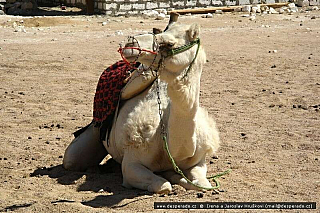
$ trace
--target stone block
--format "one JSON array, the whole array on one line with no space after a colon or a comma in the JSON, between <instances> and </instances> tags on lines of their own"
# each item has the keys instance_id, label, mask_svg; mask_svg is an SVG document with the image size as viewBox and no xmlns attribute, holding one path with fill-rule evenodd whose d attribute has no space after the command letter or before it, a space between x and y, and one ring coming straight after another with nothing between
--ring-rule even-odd
<instances>
[{"instance_id":1,"label":"stone block","mask_svg":"<svg viewBox=\"0 0 320 213\"><path fill-rule=\"evenodd\" d=\"M242 7L242 12L250 12L251 10L251 5L246 5Z\"/></svg>"},{"instance_id":2,"label":"stone block","mask_svg":"<svg viewBox=\"0 0 320 213\"><path fill-rule=\"evenodd\" d=\"M235 6L237 3L237 1L231 0L226 0L225 2L225 6Z\"/></svg>"},{"instance_id":3,"label":"stone block","mask_svg":"<svg viewBox=\"0 0 320 213\"><path fill-rule=\"evenodd\" d=\"M223 2L221 1L213 0L215 1L212 1L211 5L214 6L223 6Z\"/></svg>"},{"instance_id":4,"label":"stone block","mask_svg":"<svg viewBox=\"0 0 320 213\"><path fill-rule=\"evenodd\" d=\"M171 7L169 3L165 2L159 2L159 7L162 8L167 8Z\"/></svg>"},{"instance_id":5,"label":"stone block","mask_svg":"<svg viewBox=\"0 0 320 213\"><path fill-rule=\"evenodd\" d=\"M108 11L111 10L113 10L117 8L117 4L115 3L110 3L108 4L109 3L106 4L104 9Z\"/></svg>"},{"instance_id":6,"label":"stone block","mask_svg":"<svg viewBox=\"0 0 320 213\"><path fill-rule=\"evenodd\" d=\"M310 0L309 2L310 6L313 6L320 5L320 0Z\"/></svg>"},{"instance_id":7,"label":"stone block","mask_svg":"<svg viewBox=\"0 0 320 213\"><path fill-rule=\"evenodd\" d=\"M262 3L268 4L272 4L276 3L275 0L262 0Z\"/></svg>"},{"instance_id":8,"label":"stone block","mask_svg":"<svg viewBox=\"0 0 320 213\"><path fill-rule=\"evenodd\" d=\"M173 7L181 7L179 8L184 7L184 1L173 1L172 3Z\"/></svg>"},{"instance_id":9,"label":"stone block","mask_svg":"<svg viewBox=\"0 0 320 213\"><path fill-rule=\"evenodd\" d=\"M297 3L297 5L301 7L305 7L309 6L309 0L298 0Z\"/></svg>"},{"instance_id":10,"label":"stone block","mask_svg":"<svg viewBox=\"0 0 320 213\"><path fill-rule=\"evenodd\" d=\"M251 0L251 4L255 5L256 4L261 4L262 2L262 0Z\"/></svg>"},{"instance_id":11,"label":"stone block","mask_svg":"<svg viewBox=\"0 0 320 213\"><path fill-rule=\"evenodd\" d=\"M197 0L187 0L186 3L187 8L188 7L192 7L196 6Z\"/></svg>"},{"instance_id":12,"label":"stone block","mask_svg":"<svg viewBox=\"0 0 320 213\"><path fill-rule=\"evenodd\" d=\"M250 3L251 5L250 0L239 0L239 5L250 5Z\"/></svg>"},{"instance_id":13,"label":"stone block","mask_svg":"<svg viewBox=\"0 0 320 213\"><path fill-rule=\"evenodd\" d=\"M158 4L155 2L147 2L146 5L146 9L148 10L158 8Z\"/></svg>"},{"instance_id":14,"label":"stone block","mask_svg":"<svg viewBox=\"0 0 320 213\"><path fill-rule=\"evenodd\" d=\"M142 4L136 3L132 5L132 8L135 10L144 10L145 8L145 4Z\"/></svg>"},{"instance_id":15,"label":"stone block","mask_svg":"<svg viewBox=\"0 0 320 213\"><path fill-rule=\"evenodd\" d=\"M130 4L120 4L119 11L127 11L132 9L132 5Z\"/></svg>"},{"instance_id":16,"label":"stone block","mask_svg":"<svg viewBox=\"0 0 320 213\"><path fill-rule=\"evenodd\" d=\"M209 6L211 4L211 0L199 0L198 3L202 6Z\"/></svg>"}]
</instances>

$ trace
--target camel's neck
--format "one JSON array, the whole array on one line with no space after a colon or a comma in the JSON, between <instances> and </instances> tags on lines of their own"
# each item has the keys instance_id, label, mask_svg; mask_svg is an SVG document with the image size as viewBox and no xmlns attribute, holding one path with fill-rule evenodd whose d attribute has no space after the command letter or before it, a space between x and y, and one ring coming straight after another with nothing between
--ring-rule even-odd
<instances>
[{"instance_id":1,"label":"camel's neck","mask_svg":"<svg viewBox=\"0 0 320 213\"><path fill-rule=\"evenodd\" d=\"M200 79L202 69L202 65L196 61L192 66L191 70L185 78L181 80L176 79L168 82L168 95L171 101L170 108L170 114L168 122L168 138L169 148L172 155L176 160L183 160L194 155L196 148L196 136L195 132L196 128L195 121L196 114L199 107Z\"/></svg>"}]
</instances>

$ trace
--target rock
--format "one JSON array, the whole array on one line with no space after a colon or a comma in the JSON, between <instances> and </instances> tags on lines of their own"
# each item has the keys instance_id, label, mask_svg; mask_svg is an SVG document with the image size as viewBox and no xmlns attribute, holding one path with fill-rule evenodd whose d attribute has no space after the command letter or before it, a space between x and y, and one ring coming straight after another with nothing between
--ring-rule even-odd
<instances>
[{"instance_id":1,"label":"rock","mask_svg":"<svg viewBox=\"0 0 320 213\"><path fill-rule=\"evenodd\" d=\"M266 11L267 13L269 11L269 7L265 5L263 6L261 6L261 11L264 12Z\"/></svg>"},{"instance_id":2,"label":"rock","mask_svg":"<svg viewBox=\"0 0 320 213\"><path fill-rule=\"evenodd\" d=\"M253 21L254 19L255 21L256 17L255 15L251 15L249 18L249 20Z\"/></svg>"},{"instance_id":3,"label":"rock","mask_svg":"<svg viewBox=\"0 0 320 213\"><path fill-rule=\"evenodd\" d=\"M166 16L165 14L161 13L156 16L156 20L164 20Z\"/></svg>"},{"instance_id":4,"label":"rock","mask_svg":"<svg viewBox=\"0 0 320 213\"><path fill-rule=\"evenodd\" d=\"M213 18L213 14L209 13L207 14L205 14L200 17L204 18Z\"/></svg>"},{"instance_id":5,"label":"rock","mask_svg":"<svg viewBox=\"0 0 320 213\"><path fill-rule=\"evenodd\" d=\"M123 32L120 30L119 30L115 32L115 35L123 35Z\"/></svg>"},{"instance_id":6,"label":"rock","mask_svg":"<svg viewBox=\"0 0 320 213\"><path fill-rule=\"evenodd\" d=\"M142 14L143 18L158 18L156 17L160 14L156 11L154 10L150 10L148 11L147 11Z\"/></svg>"},{"instance_id":7,"label":"rock","mask_svg":"<svg viewBox=\"0 0 320 213\"><path fill-rule=\"evenodd\" d=\"M292 8L291 9L291 13L295 13L298 12L298 8L296 7Z\"/></svg>"},{"instance_id":8,"label":"rock","mask_svg":"<svg viewBox=\"0 0 320 213\"><path fill-rule=\"evenodd\" d=\"M296 7L294 3L291 3L287 5L290 9L293 8L295 8Z\"/></svg>"},{"instance_id":9,"label":"rock","mask_svg":"<svg viewBox=\"0 0 320 213\"><path fill-rule=\"evenodd\" d=\"M4 11L2 10L0 10L0 15L5 15Z\"/></svg>"},{"instance_id":10,"label":"rock","mask_svg":"<svg viewBox=\"0 0 320 213\"><path fill-rule=\"evenodd\" d=\"M202 192L198 192L197 194L197 198L203 198L204 194Z\"/></svg>"},{"instance_id":11,"label":"rock","mask_svg":"<svg viewBox=\"0 0 320 213\"><path fill-rule=\"evenodd\" d=\"M270 7L269 10L269 14L278 14L278 13L274 8Z\"/></svg>"},{"instance_id":12,"label":"rock","mask_svg":"<svg viewBox=\"0 0 320 213\"><path fill-rule=\"evenodd\" d=\"M244 5L242 8L242 12L250 12L251 10L251 5Z\"/></svg>"},{"instance_id":13,"label":"rock","mask_svg":"<svg viewBox=\"0 0 320 213\"><path fill-rule=\"evenodd\" d=\"M318 10L320 9L316 6L313 6L312 9L313 10L317 11Z\"/></svg>"},{"instance_id":14,"label":"rock","mask_svg":"<svg viewBox=\"0 0 320 213\"><path fill-rule=\"evenodd\" d=\"M107 24L107 22L102 22L102 26L106 26Z\"/></svg>"},{"instance_id":15,"label":"rock","mask_svg":"<svg viewBox=\"0 0 320 213\"><path fill-rule=\"evenodd\" d=\"M156 9L154 10L160 14L161 13L165 15L167 15L168 14L166 9Z\"/></svg>"},{"instance_id":16,"label":"rock","mask_svg":"<svg viewBox=\"0 0 320 213\"><path fill-rule=\"evenodd\" d=\"M280 8L279 10L279 14L282 14L286 11L284 9Z\"/></svg>"},{"instance_id":17,"label":"rock","mask_svg":"<svg viewBox=\"0 0 320 213\"><path fill-rule=\"evenodd\" d=\"M238 8L234 8L234 12L241 12L242 8L240 7L236 7Z\"/></svg>"},{"instance_id":18,"label":"rock","mask_svg":"<svg viewBox=\"0 0 320 213\"><path fill-rule=\"evenodd\" d=\"M251 9L251 12L254 13L261 13L261 6L259 5L255 5L257 6L253 6Z\"/></svg>"},{"instance_id":19,"label":"rock","mask_svg":"<svg viewBox=\"0 0 320 213\"><path fill-rule=\"evenodd\" d=\"M223 14L223 11L221 10L217 10L216 9L215 14Z\"/></svg>"},{"instance_id":20,"label":"rock","mask_svg":"<svg viewBox=\"0 0 320 213\"><path fill-rule=\"evenodd\" d=\"M297 3L297 5L301 7L305 7L309 6L309 0L298 0Z\"/></svg>"},{"instance_id":21,"label":"rock","mask_svg":"<svg viewBox=\"0 0 320 213\"><path fill-rule=\"evenodd\" d=\"M8 3L11 4L16 2L16 0L6 0L7 5Z\"/></svg>"}]
</instances>

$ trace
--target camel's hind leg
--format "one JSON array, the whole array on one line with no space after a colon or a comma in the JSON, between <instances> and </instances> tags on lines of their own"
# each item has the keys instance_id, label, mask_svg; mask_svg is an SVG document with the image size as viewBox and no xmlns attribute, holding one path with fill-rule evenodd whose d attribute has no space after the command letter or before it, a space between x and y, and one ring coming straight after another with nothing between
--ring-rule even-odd
<instances>
[{"instance_id":1,"label":"camel's hind leg","mask_svg":"<svg viewBox=\"0 0 320 213\"><path fill-rule=\"evenodd\" d=\"M99 129L95 127L91 124L85 131L72 141L66 150L63 161L63 165L65 169L75 171L84 171L90 167L99 165L99 164L108 153L105 148L103 144L99 141L100 133Z\"/></svg>"},{"instance_id":2,"label":"camel's hind leg","mask_svg":"<svg viewBox=\"0 0 320 213\"><path fill-rule=\"evenodd\" d=\"M163 178L155 174L150 170L144 166L139 162L135 161L133 157L129 155L131 155L131 153L125 153L122 163L123 182L123 186L130 188L135 187L143 190L147 190L151 192L163 194L161 193L168 193L172 191L172 188L170 182Z\"/></svg>"}]
</instances>

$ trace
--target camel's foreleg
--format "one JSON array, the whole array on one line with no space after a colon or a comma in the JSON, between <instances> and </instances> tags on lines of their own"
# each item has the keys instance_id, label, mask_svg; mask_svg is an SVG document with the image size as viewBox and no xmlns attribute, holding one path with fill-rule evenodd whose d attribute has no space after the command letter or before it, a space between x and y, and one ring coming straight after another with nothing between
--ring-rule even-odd
<instances>
[{"instance_id":1,"label":"camel's foreleg","mask_svg":"<svg viewBox=\"0 0 320 213\"><path fill-rule=\"evenodd\" d=\"M100 133L99 129L95 127L91 124L85 131L72 141L66 150L64 155L63 164L64 168L68 170L77 171L84 171L90 167L99 165L99 164L108 153L105 148L103 144L99 141Z\"/></svg>"},{"instance_id":2,"label":"camel's foreleg","mask_svg":"<svg viewBox=\"0 0 320 213\"><path fill-rule=\"evenodd\" d=\"M150 170L144 166L138 161L134 159L133 155L130 153L125 153L122 163L123 182L123 186L130 188L135 187L143 190L147 190L151 192L163 194L162 193L166 194L172 191L172 188L170 182L163 178L157 175L156 175Z\"/></svg>"}]
</instances>

